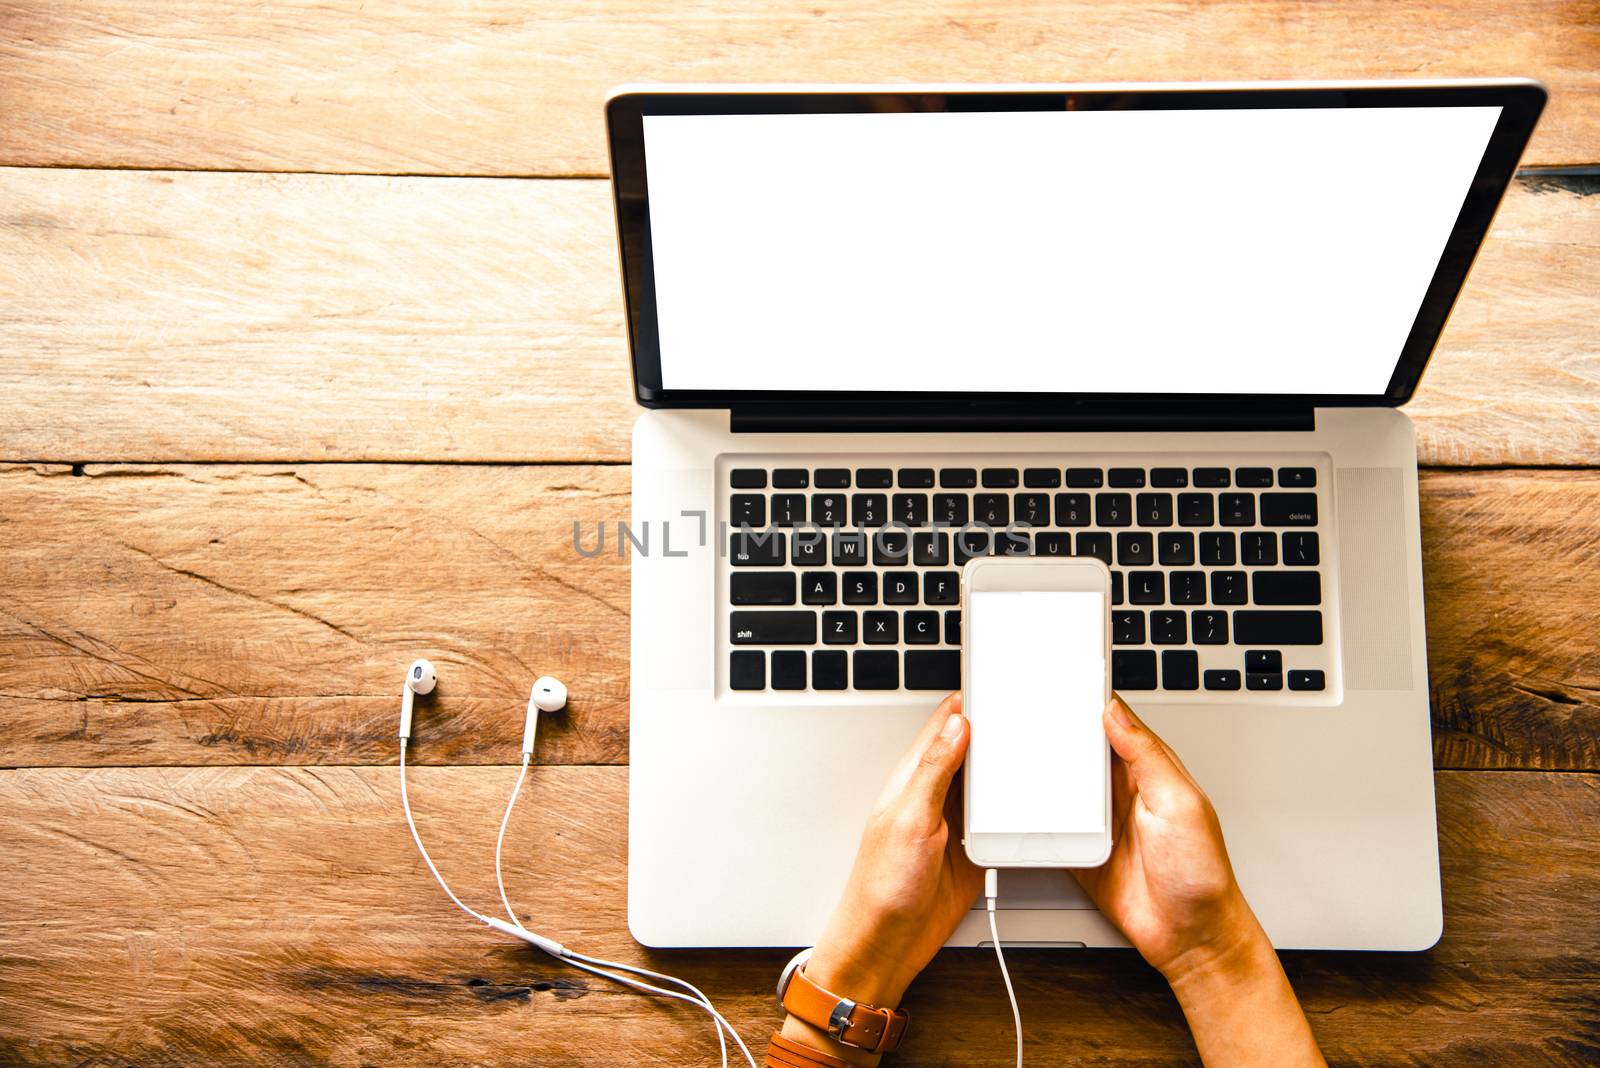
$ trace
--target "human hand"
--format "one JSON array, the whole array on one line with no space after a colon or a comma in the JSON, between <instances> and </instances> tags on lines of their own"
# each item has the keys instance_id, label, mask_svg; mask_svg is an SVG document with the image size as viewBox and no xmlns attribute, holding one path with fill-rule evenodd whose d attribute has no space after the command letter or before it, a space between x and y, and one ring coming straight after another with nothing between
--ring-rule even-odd
<instances>
[{"instance_id":1,"label":"human hand","mask_svg":"<svg viewBox=\"0 0 1600 1068\"><path fill-rule=\"evenodd\" d=\"M905 989L943 945L982 890L982 874L967 857L955 826L960 798L951 796L950 785L966 753L969 733L959 694L950 694L935 710L891 775L868 820L846 888L806 966L806 974L820 985L862 1002L883 1007L896 1007Z\"/></svg>"},{"instance_id":2,"label":"human hand","mask_svg":"<svg viewBox=\"0 0 1600 1068\"><path fill-rule=\"evenodd\" d=\"M1112 769L1114 845L1103 866L1073 872L1104 915L1116 925L1149 963L1174 983L1193 970L1237 955L1241 950L1266 943L1266 938L1236 883L1214 808L1176 754L1115 694L1103 712L1104 727L1115 756Z\"/></svg>"}]
</instances>

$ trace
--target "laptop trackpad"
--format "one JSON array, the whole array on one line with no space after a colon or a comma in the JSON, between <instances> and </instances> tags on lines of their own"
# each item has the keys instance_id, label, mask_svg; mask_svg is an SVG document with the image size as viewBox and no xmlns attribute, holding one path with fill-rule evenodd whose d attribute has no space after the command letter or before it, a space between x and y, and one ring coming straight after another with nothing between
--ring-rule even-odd
<instances>
[{"instance_id":1,"label":"laptop trackpad","mask_svg":"<svg viewBox=\"0 0 1600 1068\"><path fill-rule=\"evenodd\" d=\"M1001 909L1093 909L1094 905L1078 885L1070 872L1064 870L1020 868L1002 870L999 879L1000 894L998 904ZM986 907L981 897L974 906L981 911Z\"/></svg>"}]
</instances>

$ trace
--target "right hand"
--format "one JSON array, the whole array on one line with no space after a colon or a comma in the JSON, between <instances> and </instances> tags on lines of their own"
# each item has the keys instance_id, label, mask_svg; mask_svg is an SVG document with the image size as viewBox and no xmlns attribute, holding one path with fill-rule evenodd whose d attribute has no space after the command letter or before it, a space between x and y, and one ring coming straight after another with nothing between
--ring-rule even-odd
<instances>
[{"instance_id":1,"label":"right hand","mask_svg":"<svg viewBox=\"0 0 1600 1068\"><path fill-rule=\"evenodd\" d=\"M1099 909L1170 982L1260 949L1268 940L1241 893L1229 861L1217 816L1209 800L1170 747L1136 717L1119 696L1114 695L1103 712L1104 729L1115 756L1112 769L1114 845L1108 860L1098 868L1076 870L1074 875Z\"/></svg>"}]
</instances>

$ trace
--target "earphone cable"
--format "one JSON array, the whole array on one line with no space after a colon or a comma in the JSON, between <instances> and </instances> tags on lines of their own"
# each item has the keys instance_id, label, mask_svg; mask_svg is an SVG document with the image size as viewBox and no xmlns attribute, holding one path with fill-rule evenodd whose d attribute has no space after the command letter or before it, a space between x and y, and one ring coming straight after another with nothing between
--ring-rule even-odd
<instances>
[{"instance_id":1,"label":"earphone cable","mask_svg":"<svg viewBox=\"0 0 1600 1068\"><path fill-rule=\"evenodd\" d=\"M1016 1039L1016 1058L1017 1068L1023 1068L1023 1037L1019 1006L1006 964L997 926L996 907L998 880L998 873L994 868L985 871L985 891L988 920L992 939L1005 987L1013 1014Z\"/></svg>"},{"instance_id":2,"label":"earphone cable","mask_svg":"<svg viewBox=\"0 0 1600 1068\"><path fill-rule=\"evenodd\" d=\"M441 875L423 844L417 829L409 802L407 787L406 766L407 739L403 737L400 740L399 769L400 791L405 818L412 837L427 867L438 884L451 901L463 911L481 922L489 923L489 918L464 904L450 888Z\"/></svg>"}]
</instances>

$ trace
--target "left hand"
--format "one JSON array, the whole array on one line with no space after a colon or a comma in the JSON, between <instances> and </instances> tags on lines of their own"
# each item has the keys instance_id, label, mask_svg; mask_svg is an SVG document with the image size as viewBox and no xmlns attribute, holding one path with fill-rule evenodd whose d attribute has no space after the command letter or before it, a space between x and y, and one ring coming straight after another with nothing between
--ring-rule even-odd
<instances>
[{"instance_id":1,"label":"left hand","mask_svg":"<svg viewBox=\"0 0 1600 1068\"><path fill-rule=\"evenodd\" d=\"M806 966L806 975L824 987L866 1004L895 1008L908 985L945 943L982 890L982 873L967 857L958 832L960 801L949 788L964 759L970 734L958 694L950 694L937 708L891 775L870 816L846 888Z\"/></svg>"}]
</instances>

